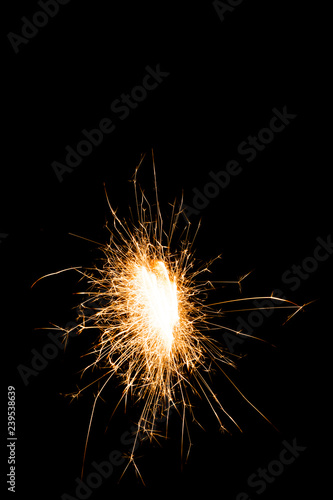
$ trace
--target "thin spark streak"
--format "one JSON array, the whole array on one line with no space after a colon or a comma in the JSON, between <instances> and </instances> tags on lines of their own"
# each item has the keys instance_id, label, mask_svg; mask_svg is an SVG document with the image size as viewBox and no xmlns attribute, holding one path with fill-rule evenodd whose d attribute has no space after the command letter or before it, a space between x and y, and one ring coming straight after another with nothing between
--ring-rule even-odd
<instances>
[{"instance_id":1,"label":"thin spark streak","mask_svg":"<svg viewBox=\"0 0 333 500\"><path fill-rule=\"evenodd\" d=\"M223 314L233 312L231 313L237 312L241 312L239 311L245 312L243 311L263 310L272 309L272 305L271 307L260 307L248 308L231 310L227 310L222 313L225 313ZM274 308L275 310L286 309L293 309L296 307L294 306L279 306ZM302 308L304 306L298 306L299 308L298 310ZM293 315L295 314L297 313L293 313Z\"/></svg>"},{"instance_id":2,"label":"thin spark streak","mask_svg":"<svg viewBox=\"0 0 333 500\"><path fill-rule=\"evenodd\" d=\"M79 269L83 267L81 266L77 267L72 267L64 269L61 270L56 272L50 273L39 278L31 285L31 288L38 282L42 279L59 274L66 271Z\"/></svg>"},{"instance_id":3,"label":"thin spark streak","mask_svg":"<svg viewBox=\"0 0 333 500\"><path fill-rule=\"evenodd\" d=\"M232 303L236 302L254 300L261 300L265 299L276 300L290 303L294 306L300 307L300 306L293 302L286 299L278 298L280 297L268 296L264 296L262 297L252 297L236 299L225 301L218 302L210 304L207 305L210 306L214 306L228 303Z\"/></svg>"},{"instance_id":4,"label":"thin spark streak","mask_svg":"<svg viewBox=\"0 0 333 500\"><path fill-rule=\"evenodd\" d=\"M298 307L298 308L293 314L289 315L283 324L284 325L293 317L299 312L312 303L313 303L320 299L315 299L313 300Z\"/></svg>"}]
</instances>

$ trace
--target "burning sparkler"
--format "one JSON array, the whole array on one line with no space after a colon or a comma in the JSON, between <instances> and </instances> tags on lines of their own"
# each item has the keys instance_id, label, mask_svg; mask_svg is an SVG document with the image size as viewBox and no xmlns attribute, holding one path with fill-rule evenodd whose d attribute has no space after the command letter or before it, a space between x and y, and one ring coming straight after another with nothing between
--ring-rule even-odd
<instances>
[{"instance_id":1,"label":"burning sparkler","mask_svg":"<svg viewBox=\"0 0 333 500\"><path fill-rule=\"evenodd\" d=\"M128 222L120 219L107 199L113 219L110 242L101 248L104 253L104 266L90 270L74 269L88 280L90 287L86 292L80 292L88 297L80 305L80 323L75 327L79 333L92 327L100 331L99 339L91 352L95 358L87 368L97 366L105 370L98 380L100 385L93 404L86 442L85 452L97 402L106 386L114 376L120 377L123 387L122 399L126 402L133 401L143 404L137 432L128 464L133 463L139 475L134 458L139 433L143 433L151 439L155 437L156 420L161 414L167 417L171 407L176 407L182 422L182 442L185 434L189 435L187 413L192 414L191 396L198 393L205 399L217 418L221 429L225 429L220 416L222 411L238 428L236 423L224 408L208 382L206 375L212 365L217 366L234 386L222 366L235 364L220 344L208 335L211 328L227 329L240 336L244 334L216 323L221 314L220 308L229 301L206 305L205 293L213 288L213 281L198 279L200 275L208 271L209 265L198 266L193 255L193 244L196 234L190 240L190 223L186 224L174 246L175 235L179 229L179 218L182 210L173 205L171 221L168 231L164 227L157 192L156 172L153 156L154 183L156 198L155 214L142 190L138 189L137 174L144 157L142 157L133 177L136 201L137 221ZM282 307L294 308L297 313L301 308L297 304L278 298L268 298L285 303ZM244 277L234 283L241 284Z\"/></svg>"}]
</instances>

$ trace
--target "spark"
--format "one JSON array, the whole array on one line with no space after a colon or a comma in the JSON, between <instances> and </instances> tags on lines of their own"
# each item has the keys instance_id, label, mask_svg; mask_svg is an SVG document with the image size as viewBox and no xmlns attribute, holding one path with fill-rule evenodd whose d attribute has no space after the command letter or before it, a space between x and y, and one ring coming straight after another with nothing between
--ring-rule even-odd
<instances>
[{"instance_id":1,"label":"spark","mask_svg":"<svg viewBox=\"0 0 333 500\"><path fill-rule=\"evenodd\" d=\"M93 361L84 369L99 367L103 373L97 380L99 387L94 400L85 443L83 466L85 459L90 431L98 399L113 377L120 379L123 389L120 402L142 405L135 440L126 469L131 462L140 477L140 473L135 461L134 454L140 435L145 435L151 440L157 438L156 419L162 415L169 417L170 408L176 408L182 419L182 454L185 433L188 439L188 455L191 444L188 422L188 414L195 420L192 402L192 395L198 395L207 402L216 417L221 430L227 430L221 418L223 414L241 429L224 407L210 384L211 366L216 366L249 404L264 418L268 420L242 393L226 373L224 366L235 367L235 363L219 341L209 335L210 330L229 330L235 334L246 335L219 323L221 316L228 311L227 304L254 299L238 299L206 304L206 294L214 288L214 283L238 284L241 291L241 283L248 274L235 281L212 281L198 278L208 271L214 259L204 266L196 261L193 248L197 232L190 238L191 224L187 221L182 230L179 218L182 213L182 201L178 211L173 203L169 227L165 229L158 198L155 162L153 157L154 187L156 199L155 207L150 204L143 191L138 189L137 174L144 157L143 155L133 177L136 206L136 220L121 220L111 205L105 189L105 193L113 221L109 243L100 247L104 255L103 265L92 269L72 268L90 283L88 290L79 293L87 296L80 305L79 321L77 327L78 334L96 328L99 332L99 337L89 354L93 355ZM254 298L269 298L288 305L281 306L299 311L301 307L290 301L271 296ZM84 389L80 389L73 397L77 397Z\"/></svg>"}]
</instances>

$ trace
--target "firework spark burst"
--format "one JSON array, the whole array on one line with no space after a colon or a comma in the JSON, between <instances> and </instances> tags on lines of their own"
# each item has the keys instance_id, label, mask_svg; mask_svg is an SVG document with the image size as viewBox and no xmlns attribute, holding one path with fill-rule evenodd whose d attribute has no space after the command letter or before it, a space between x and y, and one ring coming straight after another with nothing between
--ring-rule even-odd
<instances>
[{"instance_id":1,"label":"firework spark burst","mask_svg":"<svg viewBox=\"0 0 333 500\"><path fill-rule=\"evenodd\" d=\"M135 171L133 179L137 214L129 221L120 219L106 196L113 220L109 243L100 247L104 254L103 266L85 270L75 268L89 283L88 290L79 293L87 296L80 306L79 324L75 327L78 333L91 329L99 329L99 339L92 349L93 361L85 369L97 367L103 371L98 383L89 423L84 453L85 457L89 435L97 402L108 383L116 376L121 382L123 389L121 401L141 405L135 440L126 468L132 463L141 478L134 455L140 433L152 440L156 438L156 419L164 414L168 422L170 408L174 407L181 417L182 435L182 454L185 434L188 439L188 454L191 442L187 415L194 417L191 401L194 394L205 400L217 418L221 430L227 430L221 420L223 414L239 428L232 417L225 409L210 385L209 374L213 366L218 367L247 402L267 420L265 416L241 393L224 370L225 365L236 365L221 343L210 336L209 330L229 330L235 334L247 336L243 333L221 325L218 321L231 303L269 297L253 297L208 304L205 297L216 283L235 283L240 285L245 276L234 282L216 282L200 278L207 273L211 264L199 265L194 256L193 245L199 225L191 239L189 221L181 230L180 217L183 209L176 210L176 202L172 206L172 211L169 228L164 227L157 191L156 171L153 155L155 206L151 205L137 183L138 170L143 160L143 156ZM294 309L293 315L304 307L270 295L271 300L282 303L281 307ZM81 389L73 397L81 393Z\"/></svg>"}]
</instances>

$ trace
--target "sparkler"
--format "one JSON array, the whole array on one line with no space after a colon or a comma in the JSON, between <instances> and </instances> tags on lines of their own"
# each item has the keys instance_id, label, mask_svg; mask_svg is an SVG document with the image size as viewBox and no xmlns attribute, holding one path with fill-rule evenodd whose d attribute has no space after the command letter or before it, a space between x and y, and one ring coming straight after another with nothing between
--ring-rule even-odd
<instances>
[{"instance_id":1,"label":"sparkler","mask_svg":"<svg viewBox=\"0 0 333 500\"><path fill-rule=\"evenodd\" d=\"M181 231L179 218L182 211L173 203L170 226L165 230L158 198L155 163L153 158L154 185L156 197L155 207L151 206L143 191L137 187L137 174L144 155L135 171L133 179L136 204L136 221L121 220L105 195L114 221L109 243L101 247L104 254L104 266L86 270L75 268L89 283L89 289L81 293L88 297L80 304L79 324L75 328L79 333L91 329L99 329L99 339L90 352L95 360L83 370L97 366L104 370L102 376L98 379L99 387L93 404L84 451L85 457L89 435L97 402L108 383L116 376L120 378L123 388L121 401L139 403L142 407L132 451L126 469L132 462L140 477L140 473L134 459L134 451L137 446L140 432L150 439L156 438L156 419L161 415L169 416L170 407L175 407L180 415L182 424L182 454L185 433L189 441L188 453L191 445L187 415L194 416L191 401L192 395L198 394L205 399L217 418L221 430L226 430L220 415L224 413L239 429L238 425L225 409L206 378L213 365L217 366L248 403L267 420L265 416L241 393L224 370L224 365L236 366L221 344L209 335L210 329L225 329L239 335L247 335L216 323L231 301L207 304L205 300L206 292L214 288L214 281L199 279L203 273L207 273L212 262L199 266L194 256L193 245L199 226L195 232L194 237L190 238L190 222ZM295 309L294 314L303 308L295 303L271 296L271 300L284 303L283 307ZM219 283L241 283L245 276L236 281ZM253 297L239 301L269 297Z\"/></svg>"}]
</instances>

